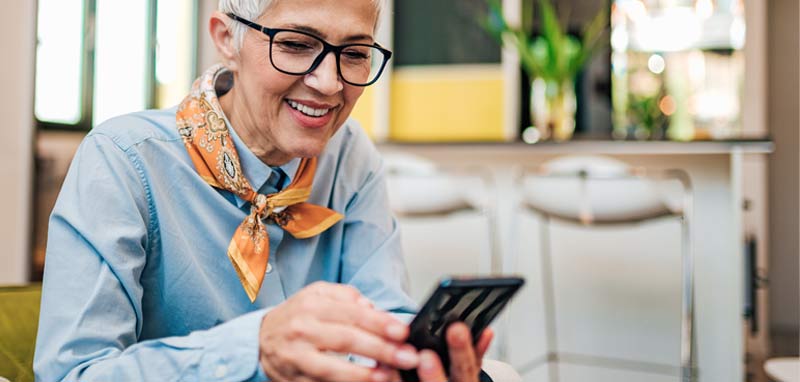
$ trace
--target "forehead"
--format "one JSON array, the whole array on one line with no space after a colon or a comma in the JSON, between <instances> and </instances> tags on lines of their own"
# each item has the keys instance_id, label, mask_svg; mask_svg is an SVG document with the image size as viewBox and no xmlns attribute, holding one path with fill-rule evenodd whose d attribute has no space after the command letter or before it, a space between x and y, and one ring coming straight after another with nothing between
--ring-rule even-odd
<instances>
[{"instance_id":1,"label":"forehead","mask_svg":"<svg viewBox=\"0 0 800 382\"><path fill-rule=\"evenodd\" d=\"M333 41L351 39L355 36L373 38L378 15L374 0L274 0L259 19L263 24L272 28L295 28L300 27L318 31L321 37Z\"/></svg>"}]
</instances>

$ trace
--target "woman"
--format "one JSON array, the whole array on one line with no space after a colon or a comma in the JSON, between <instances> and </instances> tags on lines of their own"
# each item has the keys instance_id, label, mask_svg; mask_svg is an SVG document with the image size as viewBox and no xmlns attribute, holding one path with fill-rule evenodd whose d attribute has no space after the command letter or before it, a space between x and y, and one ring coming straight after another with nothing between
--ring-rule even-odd
<instances>
[{"instance_id":1,"label":"woman","mask_svg":"<svg viewBox=\"0 0 800 382\"><path fill-rule=\"evenodd\" d=\"M403 345L409 329L399 319L413 314L413 304L403 290L405 276L396 224L389 212L380 157L358 126L347 118L365 87L377 80L391 53L373 41L381 0L220 0L220 10L210 18L209 30L223 63L208 70L195 82L191 93L177 108L136 113L112 119L93 130L78 149L51 218L39 332L34 367L38 380L159 380L387 381L398 379L396 369L418 368L422 381L442 381L446 377L436 354ZM492 338L485 332L474 349L466 326L457 323L448 331L452 381L476 381L481 359ZM352 362L337 354L352 354L378 362Z\"/></svg>"}]
</instances>

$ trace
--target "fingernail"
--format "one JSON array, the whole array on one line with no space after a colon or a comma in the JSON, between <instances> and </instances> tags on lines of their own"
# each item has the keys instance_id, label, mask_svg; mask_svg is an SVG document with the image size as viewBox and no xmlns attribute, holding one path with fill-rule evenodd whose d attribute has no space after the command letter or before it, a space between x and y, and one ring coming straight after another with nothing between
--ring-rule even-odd
<instances>
[{"instance_id":1,"label":"fingernail","mask_svg":"<svg viewBox=\"0 0 800 382\"><path fill-rule=\"evenodd\" d=\"M427 352L423 352L425 353L420 354L420 361L419 368L428 370L433 368L435 363L434 357L432 353Z\"/></svg>"},{"instance_id":2,"label":"fingernail","mask_svg":"<svg viewBox=\"0 0 800 382\"><path fill-rule=\"evenodd\" d=\"M396 361L404 368L408 369L416 367L419 362L419 356L414 352L406 350L399 350L396 354Z\"/></svg>"},{"instance_id":3,"label":"fingernail","mask_svg":"<svg viewBox=\"0 0 800 382\"><path fill-rule=\"evenodd\" d=\"M387 328L387 333L391 338L399 340L403 338L405 335L405 326L401 324L390 324Z\"/></svg>"},{"instance_id":4,"label":"fingernail","mask_svg":"<svg viewBox=\"0 0 800 382\"><path fill-rule=\"evenodd\" d=\"M384 370L377 370L372 373L371 380L374 382L388 382L390 377L388 372Z\"/></svg>"}]
</instances>

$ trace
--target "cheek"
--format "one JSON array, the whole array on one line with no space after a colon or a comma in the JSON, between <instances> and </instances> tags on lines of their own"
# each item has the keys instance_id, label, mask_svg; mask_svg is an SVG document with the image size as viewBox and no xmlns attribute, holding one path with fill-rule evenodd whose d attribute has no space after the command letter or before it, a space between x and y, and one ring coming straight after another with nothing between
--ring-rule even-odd
<instances>
[{"instance_id":1,"label":"cheek","mask_svg":"<svg viewBox=\"0 0 800 382\"><path fill-rule=\"evenodd\" d=\"M365 89L364 87L347 86L344 90L344 100L345 106L344 106L346 114L345 117L350 114L356 103L360 97L363 93Z\"/></svg>"},{"instance_id":2,"label":"cheek","mask_svg":"<svg viewBox=\"0 0 800 382\"><path fill-rule=\"evenodd\" d=\"M255 101L261 104L264 113L273 113L279 110L283 105L283 100L294 86L296 82L294 78L271 71L266 71L259 77L259 81L252 83L258 88L254 89L258 95Z\"/></svg>"},{"instance_id":3,"label":"cheek","mask_svg":"<svg viewBox=\"0 0 800 382\"><path fill-rule=\"evenodd\" d=\"M269 60L268 53L259 51L247 57L247 67L242 71L244 75L240 76L243 82L245 87L249 88L248 96L251 103L260 104L264 112L272 113L277 108L281 106L282 100L293 86L296 86L299 76L292 76L286 75L275 70Z\"/></svg>"}]
</instances>

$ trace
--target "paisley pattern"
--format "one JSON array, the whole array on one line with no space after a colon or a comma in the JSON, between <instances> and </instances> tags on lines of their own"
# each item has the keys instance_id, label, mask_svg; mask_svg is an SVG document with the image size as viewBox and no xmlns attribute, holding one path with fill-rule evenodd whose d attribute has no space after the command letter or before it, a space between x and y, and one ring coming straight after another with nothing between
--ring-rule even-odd
<instances>
[{"instance_id":1,"label":"paisley pattern","mask_svg":"<svg viewBox=\"0 0 800 382\"><path fill-rule=\"evenodd\" d=\"M258 194L249 183L242 172L239 158L232 139L214 88L217 77L226 70L222 65L214 65L194 82L190 93L179 105L176 116L177 127L198 174L212 187L228 190L251 203L251 212L238 227L229 245L227 253L249 299L254 302L259 292L269 260L269 239L264 221L276 224L298 239L312 237L324 231L343 218L341 214L327 208L306 202L309 196L316 167L317 158L303 158L290 185L282 191L268 195Z\"/></svg>"}]
</instances>

